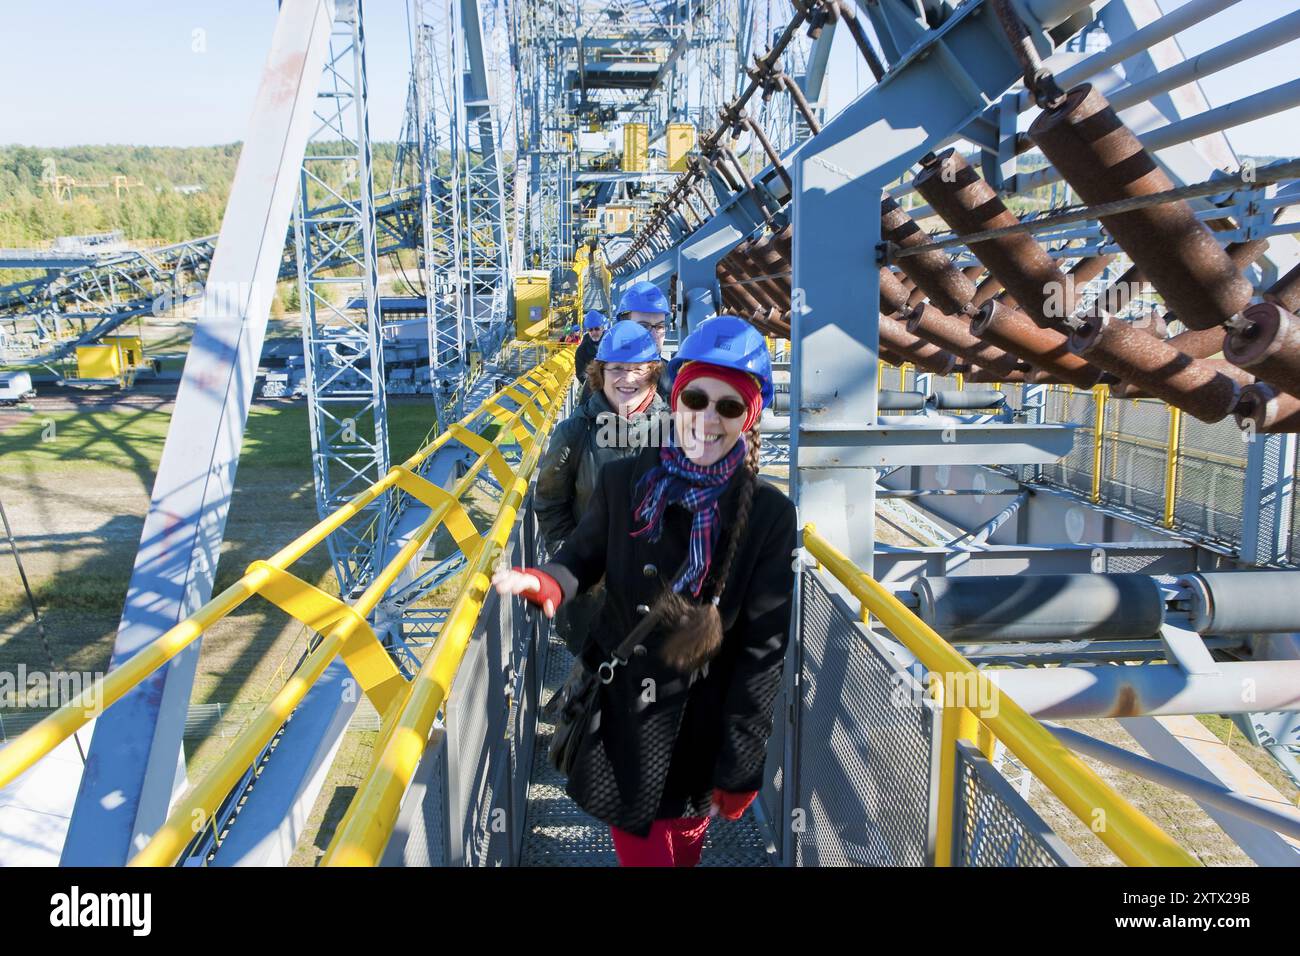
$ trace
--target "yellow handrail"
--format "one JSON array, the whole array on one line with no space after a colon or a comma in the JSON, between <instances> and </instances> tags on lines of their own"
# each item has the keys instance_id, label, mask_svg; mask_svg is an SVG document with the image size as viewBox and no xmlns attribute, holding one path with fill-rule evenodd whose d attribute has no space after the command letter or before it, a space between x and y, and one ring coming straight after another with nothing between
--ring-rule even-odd
<instances>
[{"instance_id":1,"label":"yellow handrail","mask_svg":"<svg viewBox=\"0 0 1300 956\"><path fill-rule=\"evenodd\" d=\"M376 866L395 826L402 799L414 775L427 744L435 716L448 695L490 586L489 570L506 544L528 486L529 478L542 453L540 441L532 446L502 503L484 545L472 562L466 580L455 600L433 648L415 678L392 730L383 736L371 772L350 805L323 862L327 866Z\"/></svg>"},{"instance_id":2,"label":"yellow handrail","mask_svg":"<svg viewBox=\"0 0 1300 956\"><path fill-rule=\"evenodd\" d=\"M886 589L807 525L802 535L805 548L879 620L933 674L943 678L945 687L953 676L973 686L974 700L995 702L975 716L1127 865L1196 866L1196 861L1154 823L1114 791L1041 725ZM947 826L940 825L936 864L948 865L951 848L951 806L955 764L955 739L960 736L961 710L974 711L956 701L945 699L943 722L945 731L941 763L940 800L947 794Z\"/></svg>"},{"instance_id":3,"label":"yellow handrail","mask_svg":"<svg viewBox=\"0 0 1300 956\"><path fill-rule=\"evenodd\" d=\"M468 445L479 457L448 493L422 482L406 465L391 470L398 487L419 498L429 494L430 515L378 574L346 613L331 618L328 627L321 626L324 638L262 712L245 728L214 767L173 808L167 819L129 866L159 866L173 864L196 834L209 825L218 807L336 656L347 658L349 647L372 645L374 651L380 650L365 620L440 525L446 523L462 547L475 547L466 557L474 567L489 548L476 545L480 539L458 502L469 490L481 470L497 460L510 473L498 451L515 425L527 412L527 402L506 416L494 441ZM536 464L551 424L562 403L562 387L573 370L572 351L562 352L543 365L524 375L516 384L537 374L550 380L529 390L529 397L546 396L544 423L529 436L519 473L527 475ZM386 721L410 697L410 688L386 659L374 662L380 671L394 672L394 678L381 685L384 691L383 706L376 706ZM459 441L480 438L461 429ZM359 683L365 688L368 681L354 671ZM442 434L456 437L455 425ZM331 606L318 604L321 613L328 612ZM511 501L508 488L503 508ZM316 601L334 600L322 595Z\"/></svg>"},{"instance_id":4,"label":"yellow handrail","mask_svg":"<svg viewBox=\"0 0 1300 956\"><path fill-rule=\"evenodd\" d=\"M374 500L401 481L406 470L414 470L455 436L446 430L396 468L264 562L255 562L240 579L95 683L75 699L52 713L0 750L0 787L6 786L101 712L118 700L201 636L207 629L269 584L275 574L297 561ZM489 398L459 424L467 427L480 418L490 417L502 422L498 443L530 412L531 402L519 402L520 407L512 412L497 403L510 392L525 393L530 401L539 393L553 391L547 406L559 404L559 383L566 381L572 370L572 349L557 352L544 364L555 365L555 374L548 374L550 381L531 385L525 382L535 374L536 368ZM487 460L483 455L468 477L472 478Z\"/></svg>"}]
</instances>

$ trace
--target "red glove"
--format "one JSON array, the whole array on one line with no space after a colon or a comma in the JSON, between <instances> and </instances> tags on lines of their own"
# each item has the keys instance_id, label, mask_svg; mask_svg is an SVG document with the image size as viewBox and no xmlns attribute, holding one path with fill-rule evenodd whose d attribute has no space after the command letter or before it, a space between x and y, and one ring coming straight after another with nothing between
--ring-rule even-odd
<instances>
[{"instance_id":1,"label":"red glove","mask_svg":"<svg viewBox=\"0 0 1300 956\"><path fill-rule=\"evenodd\" d=\"M548 601L552 602L553 611L558 609L563 599L563 592L557 581L550 575L535 568L512 567L512 570L534 576L540 581L540 587L537 591L523 592L520 596L530 603L543 608Z\"/></svg>"},{"instance_id":2,"label":"red glove","mask_svg":"<svg viewBox=\"0 0 1300 956\"><path fill-rule=\"evenodd\" d=\"M713 805L721 815L730 820L737 820L741 818L745 811L757 796L757 791L742 793L735 793L714 788L712 801Z\"/></svg>"}]
</instances>

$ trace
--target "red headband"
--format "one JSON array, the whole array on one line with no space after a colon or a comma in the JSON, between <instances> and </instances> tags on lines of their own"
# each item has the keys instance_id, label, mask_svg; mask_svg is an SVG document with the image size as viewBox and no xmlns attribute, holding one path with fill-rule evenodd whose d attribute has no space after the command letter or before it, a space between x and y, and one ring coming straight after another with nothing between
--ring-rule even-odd
<instances>
[{"instance_id":1,"label":"red headband","mask_svg":"<svg viewBox=\"0 0 1300 956\"><path fill-rule=\"evenodd\" d=\"M681 366L674 380L670 398L670 405L673 411L677 410L679 394L688 384L696 379L705 377L714 378L724 382L736 390L749 408L741 430L747 431L755 425L761 416L762 408L761 386L753 375L742 371L698 361L688 361Z\"/></svg>"}]
</instances>

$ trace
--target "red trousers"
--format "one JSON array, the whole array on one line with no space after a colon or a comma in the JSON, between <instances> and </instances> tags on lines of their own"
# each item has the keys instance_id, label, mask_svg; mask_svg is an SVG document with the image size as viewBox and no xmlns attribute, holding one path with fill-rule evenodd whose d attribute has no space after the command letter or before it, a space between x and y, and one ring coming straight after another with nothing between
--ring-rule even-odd
<instances>
[{"instance_id":1,"label":"red trousers","mask_svg":"<svg viewBox=\"0 0 1300 956\"><path fill-rule=\"evenodd\" d=\"M699 862L710 818L705 816L654 820L649 834L643 838L612 826L610 830L620 866L658 866L693 867Z\"/></svg>"}]
</instances>

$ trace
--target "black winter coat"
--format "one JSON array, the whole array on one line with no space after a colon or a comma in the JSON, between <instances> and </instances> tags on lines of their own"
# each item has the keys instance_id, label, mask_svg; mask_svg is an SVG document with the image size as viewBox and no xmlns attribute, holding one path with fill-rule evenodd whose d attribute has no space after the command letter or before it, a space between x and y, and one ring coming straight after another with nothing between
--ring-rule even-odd
<instances>
[{"instance_id":1,"label":"black winter coat","mask_svg":"<svg viewBox=\"0 0 1300 956\"><path fill-rule=\"evenodd\" d=\"M665 403L655 396L645 410L619 423L614 410L603 392L596 392L581 402L572 414L554 429L539 465L535 499L535 509L543 536L552 553L556 552L577 526L594 490L599 472L609 462L637 454L648 444L657 440L663 429L658 420L666 411ZM627 439L625 445L598 442L602 427Z\"/></svg>"},{"instance_id":2,"label":"black winter coat","mask_svg":"<svg viewBox=\"0 0 1300 956\"><path fill-rule=\"evenodd\" d=\"M602 391L586 398L575 412L554 430L540 464L534 500L540 530L550 552L555 554L576 528L589 503L601 470L608 462L635 455L648 444L659 441L664 428L658 417L665 412L664 402L655 395L645 411L628 419L619 418ZM563 603L555 620L557 630L569 648L576 653L581 648L604 600L604 590L594 586L583 594ZM611 443L610 438L626 442L622 445Z\"/></svg>"},{"instance_id":3,"label":"black winter coat","mask_svg":"<svg viewBox=\"0 0 1300 956\"><path fill-rule=\"evenodd\" d=\"M575 352L575 379L580 383L586 383L585 373L587 366L597 355L599 343L591 338L590 334L584 334Z\"/></svg>"},{"instance_id":4,"label":"black winter coat","mask_svg":"<svg viewBox=\"0 0 1300 956\"><path fill-rule=\"evenodd\" d=\"M642 642L647 652L616 668L613 683L601 687L600 717L586 733L566 789L579 806L602 821L644 837L655 819L708 815L713 788L739 793L760 790L775 697L779 689L793 603L796 514L794 504L779 490L761 479L755 490L749 521L719 606L725 630L721 651L698 675L685 675L666 664L657 653L666 634L659 627ZM607 596L581 657L593 672L627 635L685 561L691 514L679 506L668 507L659 543L631 538L634 483L657 462L657 448L603 467L586 514L553 562L540 567L559 582L566 601L605 577ZM739 470L720 500L723 533L713 554L719 564L734 528L741 475ZM711 598L717 584L711 571L701 595Z\"/></svg>"}]
</instances>

